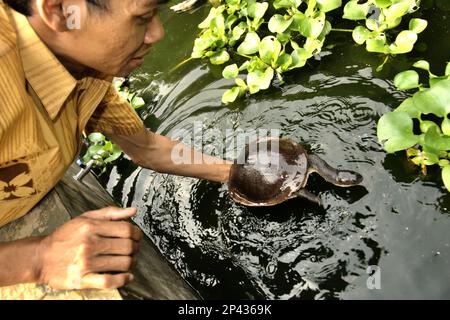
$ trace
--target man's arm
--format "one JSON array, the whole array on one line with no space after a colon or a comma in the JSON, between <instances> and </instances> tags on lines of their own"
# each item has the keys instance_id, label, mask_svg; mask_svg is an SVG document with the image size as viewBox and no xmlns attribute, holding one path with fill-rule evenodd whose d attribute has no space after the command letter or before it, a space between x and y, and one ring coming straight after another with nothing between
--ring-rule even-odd
<instances>
[{"instance_id":1,"label":"man's arm","mask_svg":"<svg viewBox=\"0 0 450 320\"><path fill-rule=\"evenodd\" d=\"M206 155L198 151L179 142L144 129L133 135L126 135L108 134L108 137L115 143L137 164L141 166L158 172L209 180L219 182L227 182L228 180L232 162ZM180 156L185 159L189 159L192 161L180 161Z\"/></svg>"},{"instance_id":2,"label":"man's arm","mask_svg":"<svg viewBox=\"0 0 450 320\"><path fill-rule=\"evenodd\" d=\"M35 283L39 282L40 268L41 264L39 250L41 242L43 238L30 238L22 240L6 243L0 243L0 286L7 286L22 283Z\"/></svg>"}]
</instances>

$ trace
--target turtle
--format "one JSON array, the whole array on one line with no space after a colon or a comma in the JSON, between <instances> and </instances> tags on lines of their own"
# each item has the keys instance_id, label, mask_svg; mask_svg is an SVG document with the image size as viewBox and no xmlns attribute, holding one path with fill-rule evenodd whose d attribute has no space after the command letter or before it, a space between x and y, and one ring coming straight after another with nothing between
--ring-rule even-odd
<instances>
[{"instance_id":1,"label":"turtle","mask_svg":"<svg viewBox=\"0 0 450 320\"><path fill-rule=\"evenodd\" d=\"M231 166L228 184L229 194L234 201L249 207L268 206L273 206L293 198L302 197L317 204L322 205L319 197L305 189L310 173L316 172L327 181L337 186L344 187L356 186L362 182L363 178L359 173L352 171L335 169L318 156L313 154L308 154L304 147L293 140L288 138L265 138L246 145L245 149L239 157Z\"/></svg>"}]
</instances>

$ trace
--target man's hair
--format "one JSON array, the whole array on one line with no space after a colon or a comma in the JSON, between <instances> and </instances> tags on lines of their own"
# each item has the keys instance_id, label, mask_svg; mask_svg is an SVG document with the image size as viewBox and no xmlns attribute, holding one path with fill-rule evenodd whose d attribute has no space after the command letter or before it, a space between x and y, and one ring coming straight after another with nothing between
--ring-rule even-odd
<instances>
[{"instance_id":1,"label":"man's hair","mask_svg":"<svg viewBox=\"0 0 450 320\"><path fill-rule=\"evenodd\" d=\"M21 13L27 16L31 16L33 14L31 9L32 5L31 4L31 0L4 0L4 1L8 6ZM105 10L108 10L109 0L86 0L87 4L88 2L89 8L93 7Z\"/></svg>"}]
</instances>

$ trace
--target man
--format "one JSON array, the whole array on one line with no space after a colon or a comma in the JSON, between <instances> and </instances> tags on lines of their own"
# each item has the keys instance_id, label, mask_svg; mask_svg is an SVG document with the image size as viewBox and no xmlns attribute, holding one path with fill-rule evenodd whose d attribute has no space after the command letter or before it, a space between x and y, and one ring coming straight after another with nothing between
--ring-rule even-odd
<instances>
[{"instance_id":1,"label":"man","mask_svg":"<svg viewBox=\"0 0 450 320\"><path fill-rule=\"evenodd\" d=\"M0 227L24 215L52 189L79 153L81 133L85 130L103 132L125 152L135 163L155 171L224 182L229 178L230 162L211 164L216 159L199 153L183 145L184 152L203 159L203 164L177 165L170 157L178 142L148 131L129 105L118 96L111 84L112 76L125 76L142 63L152 44L163 38L164 32L157 14L156 0L0 0ZM0 243L0 286L27 283L47 284L55 289L119 288L133 279L130 272L141 235L140 230L125 221L136 213L135 209L104 208L96 211L88 212L64 225L47 237L26 239L8 243Z\"/></svg>"}]
</instances>

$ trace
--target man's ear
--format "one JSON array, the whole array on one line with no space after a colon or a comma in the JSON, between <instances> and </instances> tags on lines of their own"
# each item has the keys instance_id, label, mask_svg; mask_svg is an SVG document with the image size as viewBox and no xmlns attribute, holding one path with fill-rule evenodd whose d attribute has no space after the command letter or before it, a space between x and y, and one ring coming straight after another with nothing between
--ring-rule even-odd
<instances>
[{"instance_id":1,"label":"man's ear","mask_svg":"<svg viewBox=\"0 0 450 320\"><path fill-rule=\"evenodd\" d=\"M37 0L36 3L37 9L36 7L38 13L45 24L51 29L58 32L63 32L68 31L67 22L67 18L66 13L63 8L63 0Z\"/></svg>"}]
</instances>

